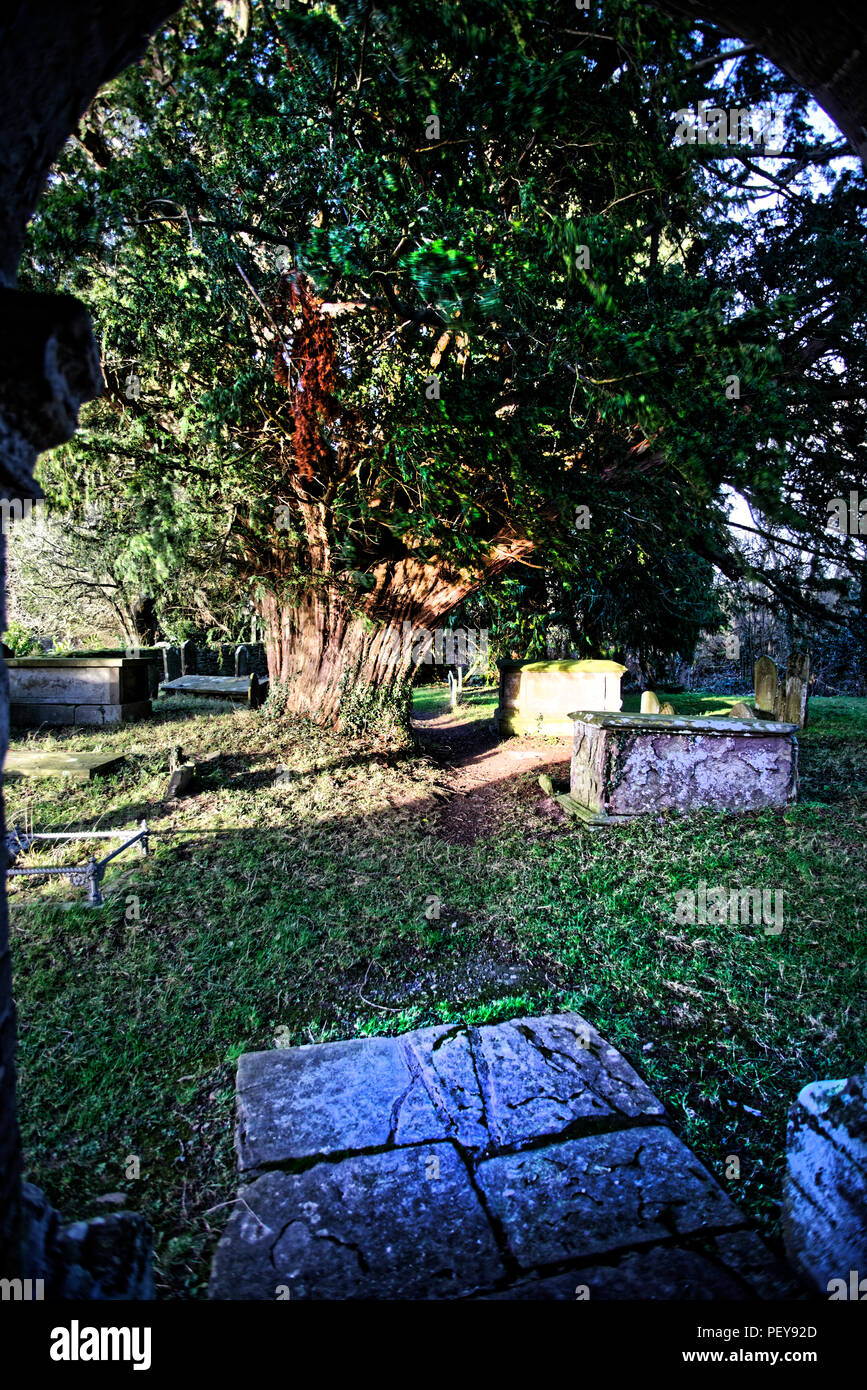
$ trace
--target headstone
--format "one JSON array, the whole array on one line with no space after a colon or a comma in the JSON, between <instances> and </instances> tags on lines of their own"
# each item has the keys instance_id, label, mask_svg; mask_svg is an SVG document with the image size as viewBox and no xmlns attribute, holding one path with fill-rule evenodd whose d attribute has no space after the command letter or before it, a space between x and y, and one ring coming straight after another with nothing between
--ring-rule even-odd
<instances>
[{"instance_id":1,"label":"headstone","mask_svg":"<svg viewBox=\"0 0 867 1390\"><path fill-rule=\"evenodd\" d=\"M660 706L659 713L666 715L675 715L675 710L673 704L670 702L665 702Z\"/></svg>"},{"instance_id":2,"label":"headstone","mask_svg":"<svg viewBox=\"0 0 867 1390\"><path fill-rule=\"evenodd\" d=\"M642 714L654 714L660 712L660 703L655 693L651 690L647 690L642 693L640 710Z\"/></svg>"},{"instance_id":3,"label":"headstone","mask_svg":"<svg viewBox=\"0 0 867 1390\"><path fill-rule=\"evenodd\" d=\"M247 676L251 673L250 658L249 648L244 644L240 644L235 651L235 678Z\"/></svg>"},{"instance_id":4,"label":"headstone","mask_svg":"<svg viewBox=\"0 0 867 1390\"><path fill-rule=\"evenodd\" d=\"M739 719L749 719L754 720L758 717L753 707L743 701L739 701L728 710L728 717Z\"/></svg>"},{"instance_id":5,"label":"headstone","mask_svg":"<svg viewBox=\"0 0 867 1390\"><path fill-rule=\"evenodd\" d=\"M546 774L541 774L538 779L538 783L541 789L550 797L554 795L554 788L552 779Z\"/></svg>"},{"instance_id":6,"label":"headstone","mask_svg":"<svg viewBox=\"0 0 867 1390\"><path fill-rule=\"evenodd\" d=\"M755 662L754 671L755 706L757 711L775 718L775 712L779 675L777 667L773 660L767 656L762 656Z\"/></svg>"},{"instance_id":7,"label":"headstone","mask_svg":"<svg viewBox=\"0 0 867 1390\"><path fill-rule=\"evenodd\" d=\"M162 648L163 656L164 678L167 681L177 679L181 674L181 666L180 651L179 647L172 645L167 645Z\"/></svg>"},{"instance_id":8,"label":"headstone","mask_svg":"<svg viewBox=\"0 0 867 1390\"><path fill-rule=\"evenodd\" d=\"M169 801L185 794L191 786L196 772L195 764L190 763L181 766L172 773L163 801Z\"/></svg>"},{"instance_id":9,"label":"headstone","mask_svg":"<svg viewBox=\"0 0 867 1390\"><path fill-rule=\"evenodd\" d=\"M182 675L197 674L196 648L194 643L188 640L182 643L180 648L181 670Z\"/></svg>"},{"instance_id":10,"label":"headstone","mask_svg":"<svg viewBox=\"0 0 867 1390\"><path fill-rule=\"evenodd\" d=\"M803 728L806 724L807 716L807 703L810 667L810 659L808 653L791 653L788 659L785 676L780 682L775 709L775 717L779 720L796 724Z\"/></svg>"},{"instance_id":11,"label":"headstone","mask_svg":"<svg viewBox=\"0 0 867 1390\"><path fill-rule=\"evenodd\" d=\"M814 1081L803 1088L790 1112L787 1137L787 1169L783 1195L782 1228L787 1254L794 1267L823 1298L863 1300L867 1285L859 1283L867 1273L867 1074L863 1073L842 1079ZM855 1289L851 1288L853 1272Z\"/></svg>"}]
</instances>

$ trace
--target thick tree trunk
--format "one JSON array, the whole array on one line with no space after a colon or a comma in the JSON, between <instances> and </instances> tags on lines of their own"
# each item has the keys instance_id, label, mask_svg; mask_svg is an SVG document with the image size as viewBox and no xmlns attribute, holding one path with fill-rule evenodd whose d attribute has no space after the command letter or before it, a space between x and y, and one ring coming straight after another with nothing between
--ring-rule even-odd
<instances>
[{"instance_id":1,"label":"thick tree trunk","mask_svg":"<svg viewBox=\"0 0 867 1390\"><path fill-rule=\"evenodd\" d=\"M291 603L268 594L259 608L266 627L266 646L272 692L281 689L285 711L307 715L322 724L339 725L344 707L364 688L380 692L392 687L397 692L412 676L419 663L437 655L434 637L448 615L480 584L533 550L533 543L525 538L504 535L495 539L479 571L455 570L444 564L424 564L409 557L379 565L373 575L375 585L361 604L352 607L337 582L320 582Z\"/></svg>"}]
</instances>

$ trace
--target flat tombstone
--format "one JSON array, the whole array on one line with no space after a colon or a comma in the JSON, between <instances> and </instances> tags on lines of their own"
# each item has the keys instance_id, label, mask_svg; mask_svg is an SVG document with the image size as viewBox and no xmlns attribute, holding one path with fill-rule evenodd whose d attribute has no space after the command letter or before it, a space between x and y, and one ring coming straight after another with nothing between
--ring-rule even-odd
<instances>
[{"instance_id":1,"label":"flat tombstone","mask_svg":"<svg viewBox=\"0 0 867 1390\"><path fill-rule=\"evenodd\" d=\"M59 750L41 752L12 750L7 754L4 770L5 775L38 778L68 777L77 782L87 782L100 775L106 775L120 768L126 759L121 755L108 755L104 753L70 753Z\"/></svg>"},{"instance_id":2,"label":"flat tombstone","mask_svg":"<svg viewBox=\"0 0 867 1390\"><path fill-rule=\"evenodd\" d=\"M754 672L755 706L757 710L773 716L775 711L779 678L779 673L775 663L769 656L761 656L754 665Z\"/></svg>"},{"instance_id":3,"label":"flat tombstone","mask_svg":"<svg viewBox=\"0 0 867 1390\"><path fill-rule=\"evenodd\" d=\"M237 647L235 654L235 674L236 678L244 677L250 675L251 671L250 662L250 652L246 645L242 644Z\"/></svg>"},{"instance_id":4,"label":"flat tombstone","mask_svg":"<svg viewBox=\"0 0 867 1390\"><path fill-rule=\"evenodd\" d=\"M642 693L640 710L642 714L655 714L660 712L660 703L655 693L651 690L647 690Z\"/></svg>"}]
</instances>

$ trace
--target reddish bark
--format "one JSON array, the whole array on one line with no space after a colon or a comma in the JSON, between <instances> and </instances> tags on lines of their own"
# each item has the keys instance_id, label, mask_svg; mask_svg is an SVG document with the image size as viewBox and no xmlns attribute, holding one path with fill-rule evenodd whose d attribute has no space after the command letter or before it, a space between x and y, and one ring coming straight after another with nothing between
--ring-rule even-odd
<instances>
[{"instance_id":1,"label":"reddish bark","mask_svg":"<svg viewBox=\"0 0 867 1390\"><path fill-rule=\"evenodd\" d=\"M492 577L534 549L526 538L502 535L493 541L480 571L454 570L444 564L422 563L409 557L377 566L374 587L359 606L352 607L337 582L308 587L303 594L283 602L275 595L265 595L259 609L266 626L266 642L271 686L286 685L285 708L325 724L339 724L342 700L350 689L395 687L409 676L424 652L423 632L432 632L484 579Z\"/></svg>"}]
</instances>

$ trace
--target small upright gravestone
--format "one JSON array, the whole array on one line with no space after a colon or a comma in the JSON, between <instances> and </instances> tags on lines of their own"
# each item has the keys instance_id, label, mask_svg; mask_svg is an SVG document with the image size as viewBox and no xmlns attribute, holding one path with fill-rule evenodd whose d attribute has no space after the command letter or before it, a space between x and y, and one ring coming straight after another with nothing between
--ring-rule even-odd
<instances>
[{"instance_id":1,"label":"small upright gravestone","mask_svg":"<svg viewBox=\"0 0 867 1390\"><path fill-rule=\"evenodd\" d=\"M181 667L180 651L178 647L169 645L165 645L161 648L163 657L164 679L166 681L177 679L182 674Z\"/></svg>"},{"instance_id":2,"label":"small upright gravestone","mask_svg":"<svg viewBox=\"0 0 867 1390\"><path fill-rule=\"evenodd\" d=\"M180 648L181 670L182 675L197 674L196 648L194 643L188 640L182 643Z\"/></svg>"},{"instance_id":3,"label":"small upright gravestone","mask_svg":"<svg viewBox=\"0 0 867 1390\"><path fill-rule=\"evenodd\" d=\"M807 702L810 666L810 659L808 653L791 653L788 659L785 675L781 680L778 688L775 709L775 717L780 721L794 723L804 728L807 718Z\"/></svg>"},{"instance_id":4,"label":"small upright gravestone","mask_svg":"<svg viewBox=\"0 0 867 1390\"><path fill-rule=\"evenodd\" d=\"M754 670L755 710L769 718L775 718L775 713L779 676L777 666L769 656L762 656L755 662Z\"/></svg>"},{"instance_id":5,"label":"small upright gravestone","mask_svg":"<svg viewBox=\"0 0 867 1390\"><path fill-rule=\"evenodd\" d=\"M660 703L655 693L651 690L647 690L642 693L640 710L642 714L655 714L660 712Z\"/></svg>"},{"instance_id":6,"label":"small upright gravestone","mask_svg":"<svg viewBox=\"0 0 867 1390\"><path fill-rule=\"evenodd\" d=\"M248 647L244 644L240 644L235 651L235 678L247 677L251 673L250 658L250 653Z\"/></svg>"},{"instance_id":7,"label":"small upright gravestone","mask_svg":"<svg viewBox=\"0 0 867 1390\"><path fill-rule=\"evenodd\" d=\"M674 705L670 702L665 702L660 707L659 712L664 715L669 715L673 716L675 713Z\"/></svg>"}]
</instances>

